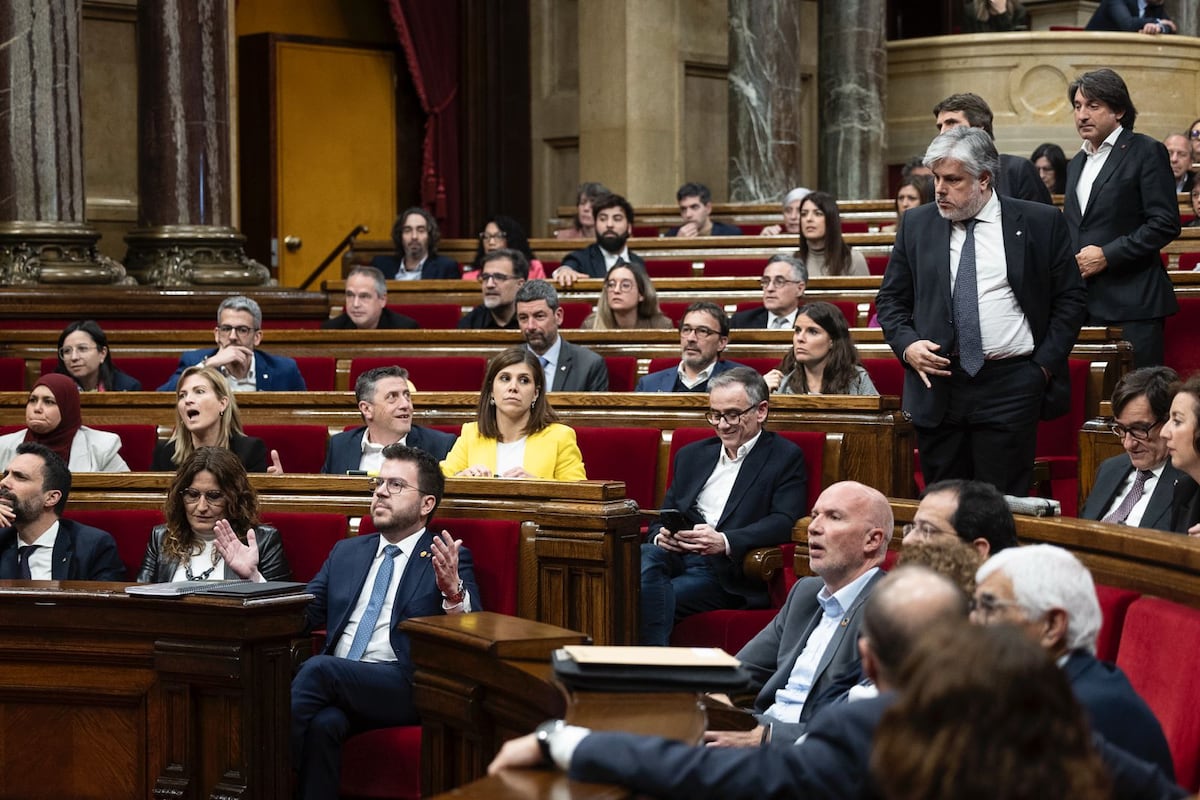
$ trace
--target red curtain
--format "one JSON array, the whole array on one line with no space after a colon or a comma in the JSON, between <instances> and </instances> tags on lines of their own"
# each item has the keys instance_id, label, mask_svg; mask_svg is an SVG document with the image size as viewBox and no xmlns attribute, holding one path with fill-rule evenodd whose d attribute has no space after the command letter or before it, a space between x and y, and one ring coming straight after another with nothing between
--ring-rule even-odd
<instances>
[{"instance_id":1,"label":"red curtain","mask_svg":"<svg viewBox=\"0 0 1200 800\"><path fill-rule=\"evenodd\" d=\"M458 120L457 104L459 51L459 20L458 3L451 0L432 2L425 0L388 0L389 10L422 107L427 116L424 136L420 193L422 205L436 216L445 235L457 235L460 227Z\"/></svg>"}]
</instances>

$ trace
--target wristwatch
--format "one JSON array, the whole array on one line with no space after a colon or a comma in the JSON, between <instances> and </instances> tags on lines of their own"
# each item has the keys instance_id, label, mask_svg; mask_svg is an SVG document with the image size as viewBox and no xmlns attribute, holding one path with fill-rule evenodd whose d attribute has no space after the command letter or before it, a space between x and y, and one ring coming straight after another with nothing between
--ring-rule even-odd
<instances>
[{"instance_id":1,"label":"wristwatch","mask_svg":"<svg viewBox=\"0 0 1200 800\"><path fill-rule=\"evenodd\" d=\"M447 594L443 593L443 597L445 601L453 606L463 602L465 595L465 590L463 581L460 579L453 594Z\"/></svg>"},{"instance_id":2,"label":"wristwatch","mask_svg":"<svg viewBox=\"0 0 1200 800\"><path fill-rule=\"evenodd\" d=\"M550 737L556 732L562 730L566 724L564 720L560 719L554 719L541 723L535 730L535 737L541 752L543 762L543 766L553 766L554 762L552 758L551 751Z\"/></svg>"}]
</instances>

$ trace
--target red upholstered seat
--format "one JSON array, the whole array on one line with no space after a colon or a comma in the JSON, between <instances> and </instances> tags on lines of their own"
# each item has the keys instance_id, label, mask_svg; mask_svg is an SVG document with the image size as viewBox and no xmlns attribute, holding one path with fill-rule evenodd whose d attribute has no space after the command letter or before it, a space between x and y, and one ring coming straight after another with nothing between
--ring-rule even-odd
<instances>
[{"instance_id":1,"label":"red upholstered seat","mask_svg":"<svg viewBox=\"0 0 1200 800\"><path fill-rule=\"evenodd\" d=\"M144 357L114 357L113 362L116 367L139 381L144 391L155 391L173 375L179 363L178 357L160 356L146 356Z\"/></svg>"},{"instance_id":2,"label":"red upholstered seat","mask_svg":"<svg viewBox=\"0 0 1200 800\"><path fill-rule=\"evenodd\" d=\"M393 304L389 303L387 308L414 319L422 329L454 329L462 316L461 307L457 304L448 303L438 304Z\"/></svg>"},{"instance_id":3,"label":"red upholstered seat","mask_svg":"<svg viewBox=\"0 0 1200 800\"><path fill-rule=\"evenodd\" d=\"M564 317L562 327L567 328L579 328L588 315L592 313L593 307L590 303L584 302L561 302L560 306L563 310Z\"/></svg>"},{"instance_id":4,"label":"red upholstered seat","mask_svg":"<svg viewBox=\"0 0 1200 800\"><path fill-rule=\"evenodd\" d=\"M753 369L761 375L771 370L779 367L782 358L768 357L744 357L735 359L738 363Z\"/></svg>"},{"instance_id":5,"label":"red upholstered seat","mask_svg":"<svg viewBox=\"0 0 1200 800\"><path fill-rule=\"evenodd\" d=\"M262 514L263 522L271 525L279 530L285 554L292 572L292 581L308 582L317 574L334 545L348 535L348 522L344 514L317 512L285 512L269 511Z\"/></svg>"},{"instance_id":6,"label":"red upholstered seat","mask_svg":"<svg viewBox=\"0 0 1200 800\"><path fill-rule=\"evenodd\" d=\"M746 258L710 258L704 262L704 277L760 277L767 264L767 258L762 256Z\"/></svg>"},{"instance_id":7,"label":"red upholstered seat","mask_svg":"<svg viewBox=\"0 0 1200 800\"><path fill-rule=\"evenodd\" d=\"M160 509L72 509L69 505L62 516L68 519L103 530L111 534L116 542L118 553L127 570L128 580L133 581L141 565L153 527L166 521Z\"/></svg>"},{"instance_id":8,"label":"red upholstered seat","mask_svg":"<svg viewBox=\"0 0 1200 800\"><path fill-rule=\"evenodd\" d=\"M487 360L480 356L412 357L398 355L394 357L355 358L351 361L349 381L351 386L362 372L378 367L398 365L407 369L413 382L421 391L479 391L485 377Z\"/></svg>"},{"instance_id":9,"label":"red upholstered seat","mask_svg":"<svg viewBox=\"0 0 1200 800\"><path fill-rule=\"evenodd\" d=\"M655 507L655 484L658 467L658 457L661 432L653 428L601 427L576 427L575 431L589 480L623 480L626 484L626 494L643 509Z\"/></svg>"},{"instance_id":10,"label":"red upholstered seat","mask_svg":"<svg viewBox=\"0 0 1200 800\"><path fill-rule=\"evenodd\" d=\"M693 259L649 258L645 260L647 274L653 279L664 278L685 278L694 276Z\"/></svg>"},{"instance_id":11,"label":"red upholstered seat","mask_svg":"<svg viewBox=\"0 0 1200 800\"><path fill-rule=\"evenodd\" d=\"M678 327L691 301L669 301L660 303L660 309L667 317L671 319L674 325Z\"/></svg>"},{"instance_id":12,"label":"red upholstered seat","mask_svg":"<svg viewBox=\"0 0 1200 800\"><path fill-rule=\"evenodd\" d=\"M408 800L420 799L421 729L415 725L369 731L355 736L344 743L340 792L340 798L382 798ZM520 525L517 521L462 519L435 520L431 523L434 530L448 529L456 538L461 538L472 553L476 578L485 608L499 613L516 614L519 558ZM360 535L374 530L370 517L364 517L360 526Z\"/></svg>"},{"instance_id":13,"label":"red upholstered seat","mask_svg":"<svg viewBox=\"0 0 1200 800\"><path fill-rule=\"evenodd\" d=\"M1200 611L1156 597L1140 597L1129 606L1121 633L1117 664L1127 675L1133 687L1152 709L1162 726L1171 750L1177 782L1191 792L1200 787L1200 718L1195 709L1195 698L1200 695L1200 671L1195 668L1196 643L1200 641Z\"/></svg>"},{"instance_id":14,"label":"red upholstered seat","mask_svg":"<svg viewBox=\"0 0 1200 800\"><path fill-rule=\"evenodd\" d=\"M604 356L609 378L609 391L616 392L631 392L635 388L636 382L637 358L633 356Z\"/></svg>"},{"instance_id":15,"label":"red upholstered seat","mask_svg":"<svg viewBox=\"0 0 1200 800\"><path fill-rule=\"evenodd\" d=\"M1097 657L1102 660L1111 662L1117 659L1122 630L1129 607L1141 595L1137 592L1101 584L1096 584L1096 591L1103 618L1097 641Z\"/></svg>"},{"instance_id":16,"label":"red upholstered seat","mask_svg":"<svg viewBox=\"0 0 1200 800\"><path fill-rule=\"evenodd\" d=\"M298 424L280 425L248 424L243 427L246 435L262 438L269 450L278 450L282 467L286 473L320 473L325 460L328 440L328 432L326 427L321 425L302 425Z\"/></svg>"},{"instance_id":17,"label":"red upholstered seat","mask_svg":"<svg viewBox=\"0 0 1200 800\"><path fill-rule=\"evenodd\" d=\"M22 391L26 390L25 379L25 360L18 357L2 357L0 361L0 391Z\"/></svg>"},{"instance_id":18,"label":"red upholstered seat","mask_svg":"<svg viewBox=\"0 0 1200 800\"><path fill-rule=\"evenodd\" d=\"M1165 322L1164 345L1164 363L1177 371L1184 378L1200 370L1200 336L1195 335L1200 328L1200 297L1195 296L1177 295L1180 310L1175 315L1168 317Z\"/></svg>"},{"instance_id":19,"label":"red upholstered seat","mask_svg":"<svg viewBox=\"0 0 1200 800\"><path fill-rule=\"evenodd\" d=\"M336 359L328 356L317 356L313 357L296 357L295 360L305 382L308 391L333 391L336 386Z\"/></svg>"},{"instance_id":20,"label":"red upholstered seat","mask_svg":"<svg viewBox=\"0 0 1200 800\"><path fill-rule=\"evenodd\" d=\"M848 220L842 219L841 224L842 234L853 233L868 233L871 225L865 221Z\"/></svg>"},{"instance_id":21,"label":"red upholstered seat","mask_svg":"<svg viewBox=\"0 0 1200 800\"><path fill-rule=\"evenodd\" d=\"M1038 428L1035 461L1044 463L1049 469L1049 486L1036 487L1035 492L1042 496L1049 496L1061 502L1063 516L1076 516L1078 505L1078 434L1087 418L1087 380L1091 363L1085 359L1068 359L1071 385L1071 399L1068 413L1055 419L1040 421Z\"/></svg>"},{"instance_id":22,"label":"red upholstered seat","mask_svg":"<svg viewBox=\"0 0 1200 800\"><path fill-rule=\"evenodd\" d=\"M152 463L154 450L158 440L157 426L151 423L140 424L94 425L89 427L117 434L120 438L122 443L120 454L132 472L149 472Z\"/></svg>"},{"instance_id":23,"label":"red upholstered seat","mask_svg":"<svg viewBox=\"0 0 1200 800\"><path fill-rule=\"evenodd\" d=\"M870 274L874 276L881 276L885 273L887 265L891 256L881 255L866 256L867 266Z\"/></svg>"},{"instance_id":24,"label":"red upholstered seat","mask_svg":"<svg viewBox=\"0 0 1200 800\"><path fill-rule=\"evenodd\" d=\"M1193 271L1200 262L1200 252L1190 252L1180 254L1178 269L1182 271Z\"/></svg>"},{"instance_id":25,"label":"red upholstered seat","mask_svg":"<svg viewBox=\"0 0 1200 800\"><path fill-rule=\"evenodd\" d=\"M902 396L904 380L904 367L897 358L867 358L862 360L863 365L875 386L881 395L887 395Z\"/></svg>"}]
</instances>

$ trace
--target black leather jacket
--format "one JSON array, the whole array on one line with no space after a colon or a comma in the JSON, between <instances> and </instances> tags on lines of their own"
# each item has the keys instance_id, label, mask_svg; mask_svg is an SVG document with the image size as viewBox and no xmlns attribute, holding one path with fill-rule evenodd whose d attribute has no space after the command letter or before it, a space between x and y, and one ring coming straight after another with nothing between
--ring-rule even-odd
<instances>
[{"instance_id":1,"label":"black leather jacket","mask_svg":"<svg viewBox=\"0 0 1200 800\"><path fill-rule=\"evenodd\" d=\"M283 549L281 537L277 529L270 525L260 524L254 528L260 555L259 570L266 580L290 580L291 571ZM161 545L167 531L166 525L154 526L136 581L140 583L172 582L180 563L177 559L162 557L161 552Z\"/></svg>"}]
</instances>

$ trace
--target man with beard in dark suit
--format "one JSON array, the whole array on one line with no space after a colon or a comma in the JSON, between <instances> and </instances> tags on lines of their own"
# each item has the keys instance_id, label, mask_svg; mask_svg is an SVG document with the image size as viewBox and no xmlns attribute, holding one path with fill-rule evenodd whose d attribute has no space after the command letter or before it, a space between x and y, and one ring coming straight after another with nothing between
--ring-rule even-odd
<instances>
[{"instance_id":1,"label":"man with beard in dark suit","mask_svg":"<svg viewBox=\"0 0 1200 800\"><path fill-rule=\"evenodd\" d=\"M593 215L595 220L596 242L583 249L567 254L561 266L554 270L552 277L562 287L572 286L578 279L586 277L604 278L613 267L624 264L633 263L645 269L645 262L641 257L629 251L626 243L631 234L635 214L631 205L622 195L610 194L599 198L593 204Z\"/></svg>"}]
</instances>

